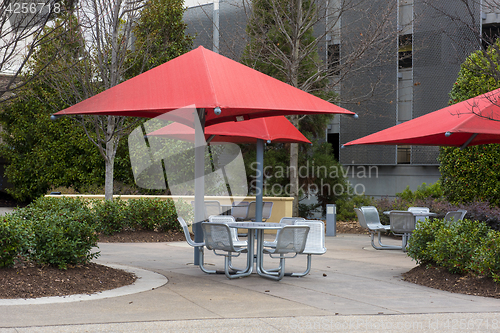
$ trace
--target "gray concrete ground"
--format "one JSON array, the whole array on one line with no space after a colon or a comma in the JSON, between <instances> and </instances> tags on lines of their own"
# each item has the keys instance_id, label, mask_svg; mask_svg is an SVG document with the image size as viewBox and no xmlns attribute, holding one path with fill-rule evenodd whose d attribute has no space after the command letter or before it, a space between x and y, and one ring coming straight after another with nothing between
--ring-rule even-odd
<instances>
[{"instance_id":1,"label":"gray concrete ground","mask_svg":"<svg viewBox=\"0 0 500 333\"><path fill-rule=\"evenodd\" d=\"M255 276L229 281L224 275L208 275L192 264L194 250L183 242L164 243L98 244L102 254L97 263L116 264L154 272L168 279L168 284L160 278L146 289L133 287L128 294L104 296L62 303L28 304L9 305L0 301L0 332L216 332L385 332L389 331L408 332L487 332L500 331L500 300L445 292L401 281L401 275L416 265L403 251L377 251L371 248L368 235L339 235L326 239L327 253L313 258L312 272L304 278L286 277L278 282ZM287 260L287 271L302 271L305 267L305 257ZM206 261L222 268L222 258L209 253ZM267 266L276 265L277 261L266 257ZM244 264L244 258L238 258L236 263ZM397 242L389 239L386 243Z\"/></svg>"}]
</instances>

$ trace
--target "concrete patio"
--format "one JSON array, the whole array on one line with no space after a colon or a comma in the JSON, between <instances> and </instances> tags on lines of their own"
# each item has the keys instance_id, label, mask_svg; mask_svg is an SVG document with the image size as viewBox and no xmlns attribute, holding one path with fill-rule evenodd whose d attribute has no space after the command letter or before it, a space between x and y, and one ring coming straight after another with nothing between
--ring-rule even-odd
<instances>
[{"instance_id":1,"label":"concrete patio","mask_svg":"<svg viewBox=\"0 0 500 333\"><path fill-rule=\"evenodd\" d=\"M500 300L445 292L401 281L401 275L416 265L403 251L377 251L371 248L369 235L340 235L326 238L327 254L313 258L312 271L308 276L301 278L286 277L278 283L255 275L243 279L229 280L223 275L206 275L196 266L192 265L193 249L184 242L160 243L99 243L102 255L96 262L143 269L135 272L144 279L137 286L125 287L120 293L98 295L62 302L61 298L49 298L42 304L13 304L6 300L0 300L0 332L179 332L192 331L215 332L238 332L255 331L278 332L293 331L314 332L417 331L421 332L472 331L493 331L499 328ZM303 257L287 261L287 270L304 271L306 261ZM206 262L221 267L223 258L208 252ZM275 260L265 258L268 265L277 264ZM146 289L137 288L144 282ZM386 240L395 244L397 240ZM244 258L238 258L243 265Z\"/></svg>"}]
</instances>

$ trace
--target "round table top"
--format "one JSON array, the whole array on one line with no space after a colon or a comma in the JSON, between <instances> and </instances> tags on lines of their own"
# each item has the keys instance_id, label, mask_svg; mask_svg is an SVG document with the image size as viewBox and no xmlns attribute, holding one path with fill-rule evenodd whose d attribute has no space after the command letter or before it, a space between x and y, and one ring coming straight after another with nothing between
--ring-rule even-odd
<instances>
[{"instance_id":1,"label":"round table top","mask_svg":"<svg viewBox=\"0 0 500 333\"><path fill-rule=\"evenodd\" d=\"M260 222L228 222L230 223L226 223L229 227L243 229L280 229L287 225L288 224L282 223Z\"/></svg>"},{"instance_id":2,"label":"round table top","mask_svg":"<svg viewBox=\"0 0 500 333\"><path fill-rule=\"evenodd\" d=\"M415 216L432 216L437 215L437 213L429 212L410 212ZM384 211L383 213L386 215L390 215L390 213L394 211L395 212L409 212L407 211L397 210L393 210L391 211Z\"/></svg>"}]
</instances>

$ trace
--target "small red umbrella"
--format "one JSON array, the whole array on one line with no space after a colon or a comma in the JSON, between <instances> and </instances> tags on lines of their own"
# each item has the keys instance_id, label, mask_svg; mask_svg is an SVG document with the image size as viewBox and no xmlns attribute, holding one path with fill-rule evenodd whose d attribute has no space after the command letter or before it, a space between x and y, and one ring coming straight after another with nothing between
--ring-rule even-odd
<instances>
[{"instance_id":1,"label":"small red umbrella","mask_svg":"<svg viewBox=\"0 0 500 333\"><path fill-rule=\"evenodd\" d=\"M467 146L494 143L500 143L500 88L493 91L444 108L361 138L345 143L344 146L362 144L385 145L417 145L440 146L455 146L463 148Z\"/></svg>"},{"instance_id":2,"label":"small red umbrella","mask_svg":"<svg viewBox=\"0 0 500 333\"><path fill-rule=\"evenodd\" d=\"M214 124L205 128L205 136L207 142L257 143L257 175L263 175L263 160L264 150L261 149L263 141L272 142L288 143L293 142L311 143L286 117L282 116L259 118L238 122L229 122ZM147 136L157 136L178 139L188 141L195 141L195 130L191 127L178 122L174 122L160 129L147 134ZM262 207L262 195L256 196L257 207ZM263 193L262 182L257 182L257 193Z\"/></svg>"},{"instance_id":3,"label":"small red umbrella","mask_svg":"<svg viewBox=\"0 0 500 333\"><path fill-rule=\"evenodd\" d=\"M311 143L300 131L283 116L258 118L235 123L231 122L220 123L205 127L205 136L207 141L214 142L253 143L258 139L266 141L286 143L287 142L296 142ZM189 141L194 141L195 132L193 128L180 123L173 123L146 135L151 136L162 136Z\"/></svg>"}]
</instances>

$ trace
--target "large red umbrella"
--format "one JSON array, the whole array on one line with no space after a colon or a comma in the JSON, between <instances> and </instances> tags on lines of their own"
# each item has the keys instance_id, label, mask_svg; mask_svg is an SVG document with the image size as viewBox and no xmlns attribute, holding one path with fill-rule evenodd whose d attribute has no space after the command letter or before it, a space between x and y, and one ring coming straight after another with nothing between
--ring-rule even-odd
<instances>
[{"instance_id":1,"label":"large red umbrella","mask_svg":"<svg viewBox=\"0 0 500 333\"><path fill-rule=\"evenodd\" d=\"M300 131L283 116L258 118L235 123L231 122L219 123L205 127L205 138L211 142L253 143L260 139L266 141L285 143L288 142L296 142L311 143ZM146 135L151 136L162 136L184 140L194 141L195 132L193 128L181 123L173 123Z\"/></svg>"},{"instance_id":2,"label":"large red umbrella","mask_svg":"<svg viewBox=\"0 0 500 333\"><path fill-rule=\"evenodd\" d=\"M440 146L452 146L465 147L471 145L476 145L494 143L500 143L500 88L487 93L447 107L361 138L345 143L344 146L363 144L386 145L417 145Z\"/></svg>"},{"instance_id":3,"label":"large red umbrella","mask_svg":"<svg viewBox=\"0 0 500 333\"><path fill-rule=\"evenodd\" d=\"M56 113L55 116L78 114L110 115L154 118L170 111L193 105L201 116L201 131L207 125L228 121L238 121L261 117L292 114L307 114L326 113L356 115L351 112L227 58L200 46L200 47L70 107ZM204 187L202 182L203 166L198 164L195 168L196 187L195 194L195 222L201 222ZM195 231L195 241L202 241L200 239ZM203 155L198 155L195 160L202 160ZM195 142L196 147L200 146L200 142ZM258 178L257 183L262 182L262 178Z\"/></svg>"},{"instance_id":4,"label":"large red umbrella","mask_svg":"<svg viewBox=\"0 0 500 333\"><path fill-rule=\"evenodd\" d=\"M200 46L200 47L107 90L59 112L55 115L86 114L97 114L131 116L153 118L169 111L192 105L199 109L204 108L206 112L206 125L227 121L235 121L272 115L335 113L355 115L349 111L289 85Z\"/></svg>"}]
</instances>

